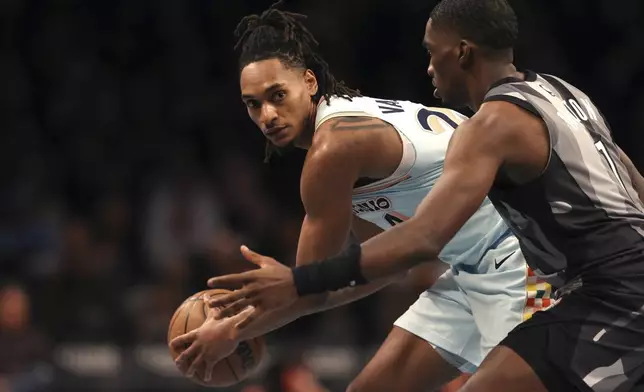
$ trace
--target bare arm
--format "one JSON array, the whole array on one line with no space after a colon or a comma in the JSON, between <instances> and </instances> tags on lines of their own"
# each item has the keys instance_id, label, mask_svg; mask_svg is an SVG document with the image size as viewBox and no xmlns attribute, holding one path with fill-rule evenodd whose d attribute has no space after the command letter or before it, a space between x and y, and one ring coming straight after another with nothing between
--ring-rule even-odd
<instances>
[{"instance_id":1,"label":"bare arm","mask_svg":"<svg viewBox=\"0 0 644 392\"><path fill-rule=\"evenodd\" d=\"M353 187L360 174L364 158L370 156L369 149L352 142L350 133L323 136L324 129L320 129L317 134L329 140L316 140L317 149L309 151L302 173L300 192L306 213L299 239L296 264L301 265L332 256L342 251L347 242L352 226L352 197ZM396 276L359 287L349 288L335 292L302 297L292 307L268 313L263 317L252 322L241 331L238 339L243 340L268 333L302 316L326 310L356 301L377 291L400 277ZM360 240L363 241L383 231L376 226L355 218L356 225L354 230ZM384 123L377 119L365 119L361 122L355 117L348 123L352 127L359 127L364 130L373 127L383 128ZM329 120L328 126L342 126L344 118Z\"/></svg>"},{"instance_id":2,"label":"bare arm","mask_svg":"<svg viewBox=\"0 0 644 392\"><path fill-rule=\"evenodd\" d=\"M320 301L310 308L307 314L320 312L344 305L356 301L374 293L394 282L404 278L405 272L400 274L374 281L367 285L347 288L333 292L329 292L319 296ZM384 231L377 226L354 216L353 221L352 230L356 238L359 243L363 242L383 232Z\"/></svg>"},{"instance_id":3,"label":"bare arm","mask_svg":"<svg viewBox=\"0 0 644 392\"><path fill-rule=\"evenodd\" d=\"M478 209L494 183L500 167L530 176L540 174L547 163L549 143L545 126L542 121L512 104L499 101L484 104L473 118L462 123L452 137L445 161L443 174L418 208L414 217L368 240L355 252L356 247L352 247L348 256L334 257L312 266L301 266L293 270L283 266L272 259L259 255L252 260L262 268L244 273L211 279L208 285L239 284L245 286L235 292L211 301L210 306L229 306L220 314L233 315L249 306L254 306L247 320L254 314L261 314L276 309L291 307L308 294L306 284L312 283L311 294L322 291L334 291L344 285L351 285L362 276L373 282L404 272L426 260L436 260L439 253L463 225ZM332 279L321 278L315 273L330 273ZM344 270L342 263L349 263Z\"/></svg>"},{"instance_id":4,"label":"bare arm","mask_svg":"<svg viewBox=\"0 0 644 392\"><path fill-rule=\"evenodd\" d=\"M623 163L627 170L633 186L639 197L643 204L644 202L644 178L637 169L629 157L625 153L622 149L618 147L619 154L621 162Z\"/></svg>"},{"instance_id":5,"label":"bare arm","mask_svg":"<svg viewBox=\"0 0 644 392\"><path fill-rule=\"evenodd\" d=\"M362 254L360 263L363 276L369 280L378 279L404 271L428 259L435 259L441 250L479 207L493 184L499 169L504 163L515 161L524 165L528 151L534 149L524 137L518 137L521 127L517 126L516 121L509 121L499 118L502 110L510 111L513 117L520 117L523 125L528 121L538 121L537 126L542 127L539 120L531 118L516 107L510 109L505 102L493 102L484 105L473 118L461 124L452 138L445 162L443 173L435 186L421 204L413 218L373 238L362 245Z\"/></svg>"}]
</instances>

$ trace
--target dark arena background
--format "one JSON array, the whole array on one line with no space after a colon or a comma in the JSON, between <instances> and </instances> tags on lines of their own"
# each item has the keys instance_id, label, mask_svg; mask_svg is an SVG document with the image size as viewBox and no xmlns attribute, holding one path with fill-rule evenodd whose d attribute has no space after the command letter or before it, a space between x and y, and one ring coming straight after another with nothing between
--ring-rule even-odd
<instances>
[{"instance_id":1,"label":"dark arena background","mask_svg":"<svg viewBox=\"0 0 644 392\"><path fill-rule=\"evenodd\" d=\"M248 117L240 99L233 29L243 15L262 12L272 1L226 0L4 0L0 2L0 74L2 186L0 200L0 392L73 391L188 391L204 389L182 378L171 359L165 341L170 316L185 297L204 288L208 277L251 268L237 250L242 243L280 260L293 262L302 216L298 180L304 154L297 151L264 164L264 138ZM520 44L516 53L517 65L539 72L556 74L586 91L610 121L615 138L640 169L644 168L644 2L637 0L513 0L520 24ZM426 73L428 59L421 44L425 23L436 0L360 0L294 1L286 1L286 9L309 15L308 24L335 76L369 96L405 99L439 106ZM413 302L423 288L421 279L416 286L394 286L358 303L298 321L269 335L269 357L254 379L222 391L258 392L343 391L389 332L392 321Z\"/></svg>"}]
</instances>

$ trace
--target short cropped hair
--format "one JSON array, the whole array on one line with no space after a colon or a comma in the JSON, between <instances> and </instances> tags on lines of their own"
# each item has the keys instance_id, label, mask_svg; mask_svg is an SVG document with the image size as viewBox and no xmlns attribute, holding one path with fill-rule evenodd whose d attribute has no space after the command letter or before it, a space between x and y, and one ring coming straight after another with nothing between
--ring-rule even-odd
<instances>
[{"instance_id":1,"label":"short cropped hair","mask_svg":"<svg viewBox=\"0 0 644 392\"><path fill-rule=\"evenodd\" d=\"M437 29L446 28L454 29L463 39L467 39L480 46L495 50L512 49L518 38L518 25L517 18L512 8L506 0L443 0L431 11L432 26Z\"/></svg>"}]
</instances>

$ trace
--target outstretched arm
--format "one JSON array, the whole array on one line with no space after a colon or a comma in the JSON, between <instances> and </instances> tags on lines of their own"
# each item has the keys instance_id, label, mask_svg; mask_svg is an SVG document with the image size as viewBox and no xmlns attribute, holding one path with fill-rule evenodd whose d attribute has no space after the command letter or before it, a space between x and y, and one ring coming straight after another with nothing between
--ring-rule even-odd
<instances>
[{"instance_id":1,"label":"outstretched arm","mask_svg":"<svg viewBox=\"0 0 644 392\"><path fill-rule=\"evenodd\" d=\"M300 191L306 214L302 226L298 247L296 265L303 265L340 253L347 244L352 227L359 240L363 241L383 231L377 227L352 216L352 196L353 188L366 162L371 159L373 148L356 142L351 131L362 131L390 126L380 120L372 118L351 117L332 119L317 132L321 140L316 140L316 149L309 152L302 174ZM258 318L249 317L237 332L236 339L243 340L268 333L302 316L326 310L356 301L377 291L401 277L395 276L386 279L375 281L368 285L303 297L290 307L263 314ZM353 128L347 132L336 130L348 127ZM240 311L233 306L227 310L231 312Z\"/></svg>"},{"instance_id":2,"label":"outstretched arm","mask_svg":"<svg viewBox=\"0 0 644 392\"><path fill-rule=\"evenodd\" d=\"M461 124L452 137L445 161L443 173L432 190L418 208L413 218L369 240L362 245L350 246L347 253L329 258L323 261L296 267L292 271L279 267L265 258L261 269L212 279L209 284L240 284L244 287L236 292L214 299L213 304L224 306L235 302L264 309L278 309L292 306L300 297L362 284L395 275L408 270L426 260L435 260L442 249L480 206L494 182L501 166L505 164L538 174L546 164L548 144L544 122L513 105L503 102L491 102L483 105L473 118Z\"/></svg>"},{"instance_id":3,"label":"outstretched arm","mask_svg":"<svg viewBox=\"0 0 644 392\"><path fill-rule=\"evenodd\" d=\"M460 125L452 138L444 166L444 171L434 187L420 205L414 217L362 244L360 263L360 270L366 281L376 279L406 270L425 260L436 258L442 249L465 223L478 209L489 191L506 156L507 140L498 130L488 130L495 119L483 119L474 117Z\"/></svg>"},{"instance_id":4,"label":"outstretched arm","mask_svg":"<svg viewBox=\"0 0 644 392\"><path fill-rule=\"evenodd\" d=\"M352 247L346 255L330 258L320 263L295 268L289 282L285 275L279 289L277 285L270 290L274 295L264 300L275 306L292 301L293 291L300 297L322 291L333 291L349 285L361 284L407 270L425 260L435 259L443 248L480 206L496 179L499 169L504 165L515 167L538 174L546 163L547 151L547 134L543 122L514 105L504 102L491 102L483 105L477 114L460 125L451 140L445 160L443 173L411 219L367 241L360 247ZM260 282L260 273L256 272L257 277L246 276L248 287L256 286L255 291L267 291ZM287 291L291 287L295 287L292 292Z\"/></svg>"},{"instance_id":5,"label":"outstretched arm","mask_svg":"<svg viewBox=\"0 0 644 392\"><path fill-rule=\"evenodd\" d=\"M361 280L368 281L390 275L409 268L425 260L435 258L442 249L480 206L493 184L501 167L519 168L528 175L538 175L546 163L548 144L547 131L542 120L507 102L491 102L483 105L477 114L460 125L452 138L445 161L443 174L419 207L413 218L369 240L347 257L331 258L316 266L325 273L337 274L320 285L320 279L314 280L318 284L302 285L308 279L307 273L315 269L306 269L294 270L294 282L299 295L325 288L332 290L339 286ZM340 260L346 265L350 259L356 267L343 269ZM306 286L314 286L310 291Z\"/></svg>"},{"instance_id":6,"label":"outstretched arm","mask_svg":"<svg viewBox=\"0 0 644 392\"><path fill-rule=\"evenodd\" d=\"M351 199L354 184L357 180L365 162L373 156L370 147L352 137L352 131L361 131L391 126L377 119L352 117L332 119L317 132L313 150L309 151L303 170L301 184L301 194L306 213L301 232L297 255L297 265L303 265L318 259L335 255L341 251L348 239L352 220ZM389 283L390 279L361 287L334 293L322 293L316 296L303 297L290 307L270 312L262 312L259 306L240 325L243 329L236 328L224 331L215 324L209 324L209 329L201 328L175 339L171 344L178 349L192 345L177 358L181 368L193 371L202 364L198 360L191 363L190 359L195 357L214 362L226 352L214 346L227 347L221 342L234 342L266 334L304 315L324 310L359 299L379 289ZM228 306L224 311L231 312L240 311L247 306L239 301ZM243 249L244 257L261 265L258 255ZM287 268L272 260L276 267Z\"/></svg>"}]
</instances>

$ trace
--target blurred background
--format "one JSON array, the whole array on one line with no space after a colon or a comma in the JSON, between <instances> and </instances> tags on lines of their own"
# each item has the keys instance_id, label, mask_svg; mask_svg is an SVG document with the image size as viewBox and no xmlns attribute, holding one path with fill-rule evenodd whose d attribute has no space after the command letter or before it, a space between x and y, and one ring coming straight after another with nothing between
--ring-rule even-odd
<instances>
[{"instance_id":1,"label":"blurred background","mask_svg":"<svg viewBox=\"0 0 644 392\"><path fill-rule=\"evenodd\" d=\"M2 120L0 222L0 392L65 391L185 391L202 389L180 377L168 354L165 339L170 316L185 297L204 288L207 277L249 269L237 250L242 243L282 261L293 262L302 216L298 179L304 153L298 151L263 165L264 139L248 118L239 97L233 30L239 19L249 13L259 13L272 3L266 0L0 0L0 110ZM521 31L516 64L540 72L553 73L584 89L603 111L612 126L616 140L641 170L644 164L644 2L637 0L560 0L556 1L514 0ZM436 0L329 0L322 2L287 0L288 9L310 15L308 25L336 76L367 95L405 99L436 105L426 73L427 61L421 42L426 20ZM271 356L256 378L229 391L318 391L306 383L313 376L329 391L342 391L386 336L393 320L412 303L423 284L392 287L355 305L300 320L269 336Z\"/></svg>"}]
</instances>

